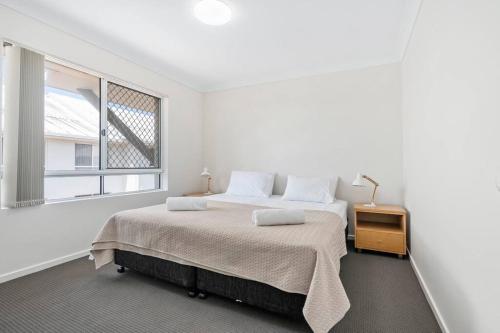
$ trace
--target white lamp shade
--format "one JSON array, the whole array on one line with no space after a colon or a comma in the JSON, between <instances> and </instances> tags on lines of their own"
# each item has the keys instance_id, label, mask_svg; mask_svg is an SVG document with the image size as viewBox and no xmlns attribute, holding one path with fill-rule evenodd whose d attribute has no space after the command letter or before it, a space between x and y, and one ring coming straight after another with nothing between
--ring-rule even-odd
<instances>
[{"instance_id":1,"label":"white lamp shade","mask_svg":"<svg viewBox=\"0 0 500 333\"><path fill-rule=\"evenodd\" d=\"M363 178L361 173L357 173L356 177L352 184L354 186L360 186L362 187L366 185L363 182Z\"/></svg>"},{"instance_id":2,"label":"white lamp shade","mask_svg":"<svg viewBox=\"0 0 500 333\"><path fill-rule=\"evenodd\" d=\"M210 172L209 172L207 167L205 167L202 172L201 175L203 177L209 177L211 176Z\"/></svg>"}]
</instances>

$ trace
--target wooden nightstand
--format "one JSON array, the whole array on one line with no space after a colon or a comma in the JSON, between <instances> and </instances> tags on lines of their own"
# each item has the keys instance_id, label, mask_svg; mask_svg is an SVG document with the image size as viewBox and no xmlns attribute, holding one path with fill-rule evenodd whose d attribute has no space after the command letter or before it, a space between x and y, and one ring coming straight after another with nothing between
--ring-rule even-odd
<instances>
[{"instance_id":1,"label":"wooden nightstand","mask_svg":"<svg viewBox=\"0 0 500 333\"><path fill-rule=\"evenodd\" d=\"M216 193L209 193L211 194L199 192L194 192L196 193L191 193L183 194L183 196L194 197L203 197L213 195Z\"/></svg>"},{"instance_id":2,"label":"wooden nightstand","mask_svg":"<svg viewBox=\"0 0 500 333\"><path fill-rule=\"evenodd\" d=\"M398 254L398 258L402 258L406 253L406 210L400 206L380 205L373 207L368 207L361 204L354 204L355 218L355 248L359 251L364 249Z\"/></svg>"}]
</instances>

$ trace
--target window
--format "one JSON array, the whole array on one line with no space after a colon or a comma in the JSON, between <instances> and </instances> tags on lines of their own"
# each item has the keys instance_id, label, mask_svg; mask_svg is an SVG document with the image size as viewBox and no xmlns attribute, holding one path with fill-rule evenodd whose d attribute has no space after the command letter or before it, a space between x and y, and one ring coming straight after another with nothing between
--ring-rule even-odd
<instances>
[{"instance_id":1,"label":"window","mask_svg":"<svg viewBox=\"0 0 500 333\"><path fill-rule=\"evenodd\" d=\"M158 189L160 188L160 120L161 102L159 98L53 62L45 61L45 199L60 199Z\"/></svg>"},{"instance_id":2,"label":"window","mask_svg":"<svg viewBox=\"0 0 500 333\"><path fill-rule=\"evenodd\" d=\"M92 144L81 144L75 143L75 167L77 170L88 169L93 169L93 148Z\"/></svg>"},{"instance_id":3,"label":"window","mask_svg":"<svg viewBox=\"0 0 500 333\"><path fill-rule=\"evenodd\" d=\"M46 174L44 185L45 185L44 194L46 200L54 200L71 198L75 198L95 196L101 194L100 187L101 187L100 180L101 177L97 176L63 176L47 177Z\"/></svg>"},{"instance_id":4,"label":"window","mask_svg":"<svg viewBox=\"0 0 500 333\"><path fill-rule=\"evenodd\" d=\"M158 98L109 82L107 88L107 128L108 132L107 139L107 164L108 168L119 169L159 168L159 124L160 102Z\"/></svg>"},{"instance_id":5,"label":"window","mask_svg":"<svg viewBox=\"0 0 500 333\"><path fill-rule=\"evenodd\" d=\"M118 193L139 191L152 190L156 188L156 179L155 175L147 174L143 174L141 175L113 175L104 177L104 183L105 185L104 190L106 194L111 194Z\"/></svg>"},{"instance_id":6,"label":"window","mask_svg":"<svg viewBox=\"0 0 500 333\"><path fill-rule=\"evenodd\" d=\"M95 147L96 155L99 160L100 120L100 107L98 102L100 98L100 78L51 62L46 61L45 70L45 147L45 170L73 171L82 166L92 167L92 160L87 165L77 164L79 149L84 149L81 144L85 141L86 147ZM95 97L96 102L86 98L90 94Z\"/></svg>"}]
</instances>

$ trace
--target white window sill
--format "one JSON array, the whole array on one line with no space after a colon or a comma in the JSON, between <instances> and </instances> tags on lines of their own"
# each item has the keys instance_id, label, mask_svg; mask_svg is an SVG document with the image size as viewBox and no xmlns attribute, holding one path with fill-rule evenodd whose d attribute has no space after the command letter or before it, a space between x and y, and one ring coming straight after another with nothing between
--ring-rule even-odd
<instances>
[{"instance_id":1,"label":"white window sill","mask_svg":"<svg viewBox=\"0 0 500 333\"><path fill-rule=\"evenodd\" d=\"M55 205L65 203L84 201L97 200L102 200L110 198L117 198L121 197L141 195L145 194L160 193L166 193L169 191L165 189L158 189L154 190L150 190L129 192L101 195L94 196L73 198L55 199L47 200L44 205L39 206L50 205ZM5 207L1 207L0 210L6 210L13 209L17 210L21 209L30 208L30 207L17 208ZM36 206L30 206L33 207L38 207Z\"/></svg>"},{"instance_id":2,"label":"white window sill","mask_svg":"<svg viewBox=\"0 0 500 333\"><path fill-rule=\"evenodd\" d=\"M129 196L136 195L165 192L166 194L168 190L161 189L158 189L154 190L150 190L138 191L110 194L98 195L85 197L71 198L55 199L47 200L45 204L55 204L65 202L83 201L92 200L97 200L109 198Z\"/></svg>"}]
</instances>

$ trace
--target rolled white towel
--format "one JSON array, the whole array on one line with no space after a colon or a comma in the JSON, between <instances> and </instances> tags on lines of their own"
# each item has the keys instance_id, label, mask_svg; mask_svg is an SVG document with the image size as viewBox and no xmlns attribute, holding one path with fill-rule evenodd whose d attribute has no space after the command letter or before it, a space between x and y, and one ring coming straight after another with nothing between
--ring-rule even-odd
<instances>
[{"instance_id":1,"label":"rolled white towel","mask_svg":"<svg viewBox=\"0 0 500 333\"><path fill-rule=\"evenodd\" d=\"M298 209L260 209L258 210L254 210L252 216L252 221L255 225L260 226L285 225L290 224L301 224L305 223L305 214L304 210Z\"/></svg>"},{"instance_id":2,"label":"rolled white towel","mask_svg":"<svg viewBox=\"0 0 500 333\"><path fill-rule=\"evenodd\" d=\"M199 211L207 209L207 201L205 198L197 197L168 197L166 201L167 209L170 211Z\"/></svg>"}]
</instances>

